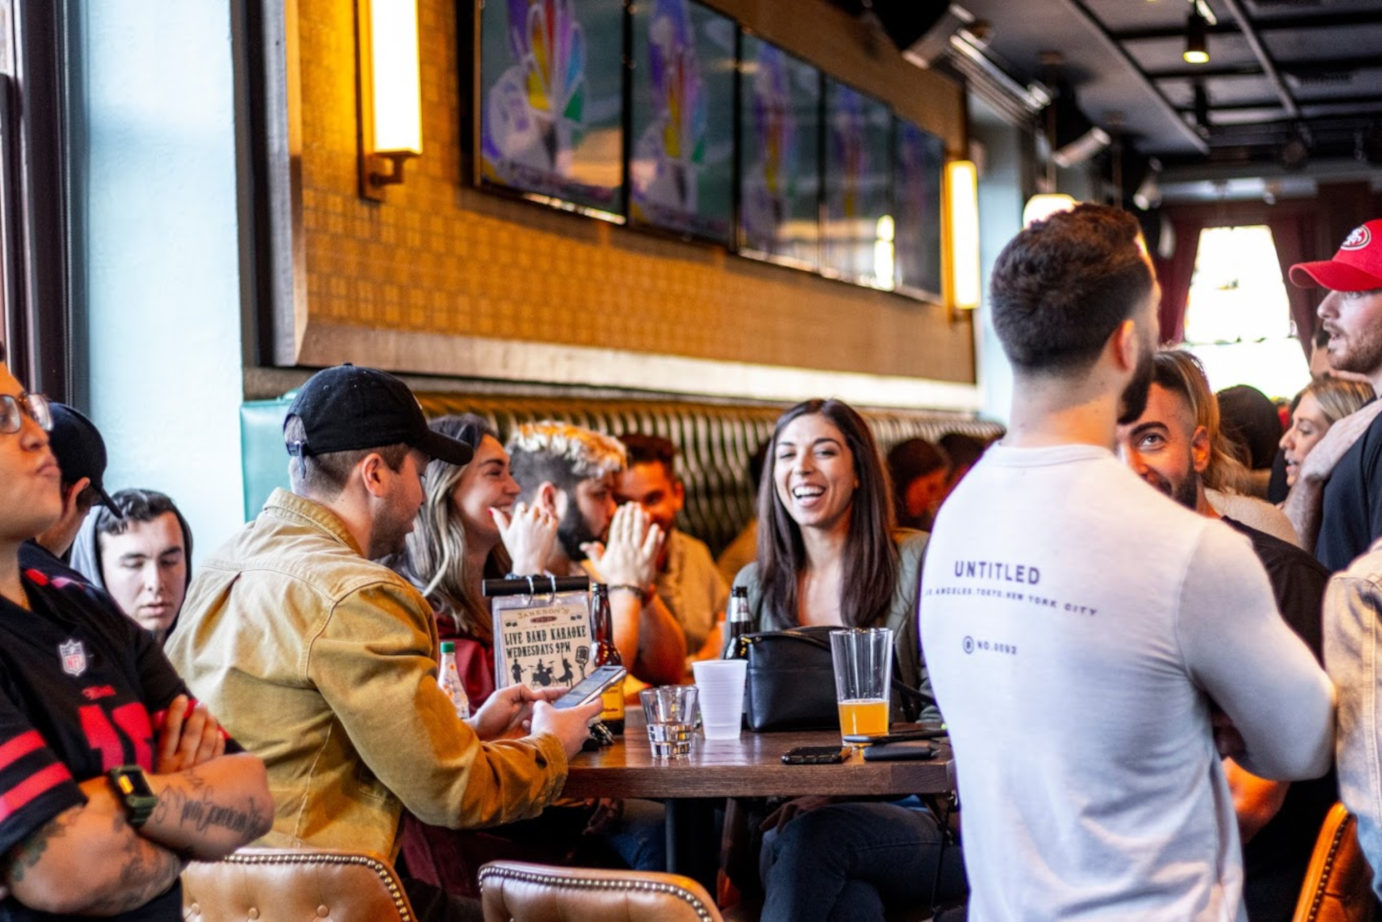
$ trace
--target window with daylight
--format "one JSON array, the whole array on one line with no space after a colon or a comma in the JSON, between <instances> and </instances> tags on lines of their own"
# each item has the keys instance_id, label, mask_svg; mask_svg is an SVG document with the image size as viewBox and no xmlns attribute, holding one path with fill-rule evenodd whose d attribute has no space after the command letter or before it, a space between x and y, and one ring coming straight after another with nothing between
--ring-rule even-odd
<instances>
[{"instance_id":1,"label":"window with daylight","mask_svg":"<svg viewBox=\"0 0 1382 922\"><path fill-rule=\"evenodd\" d=\"M1214 391L1240 384L1253 385L1271 398L1290 398L1309 381L1308 365L1293 328L1288 301L1270 230L1265 225L1207 228L1201 234L1185 317L1185 347L1202 360Z\"/></svg>"}]
</instances>

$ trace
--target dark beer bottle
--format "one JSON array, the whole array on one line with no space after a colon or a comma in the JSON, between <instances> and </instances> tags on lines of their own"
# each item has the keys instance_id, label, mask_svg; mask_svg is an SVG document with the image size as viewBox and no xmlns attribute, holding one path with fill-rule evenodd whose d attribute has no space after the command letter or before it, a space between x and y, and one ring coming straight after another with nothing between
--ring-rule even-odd
<instances>
[{"instance_id":1,"label":"dark beer bottle","mask_svg":"<svg viewBox=\"0 0 1382 922\"><path fill-rule=\"evenodd\" d=\"M607 665L623 665L622 658L613 640L612 617L609 601L607 584L595 582L591 599L592 643L591 654L592 666L597 667ZM606 689L602 696L603 707L600 719L612 733L622 734L625 723L625 703L623 682L618 682Z\"/></svg>"},{"instance_id":2,"label":"dark beer bottle","mask_svg":"<svg viewBox=\"0 0 1382 922\"><path fill-rule=\"evenodd\" d=\"M728 638L722 657L727 659L740 658L746 655L744 651L740 650L739 638L751 631L751 623L746 586L737 585L732 588L727 617Z\"/></svg>"}]
</instances>

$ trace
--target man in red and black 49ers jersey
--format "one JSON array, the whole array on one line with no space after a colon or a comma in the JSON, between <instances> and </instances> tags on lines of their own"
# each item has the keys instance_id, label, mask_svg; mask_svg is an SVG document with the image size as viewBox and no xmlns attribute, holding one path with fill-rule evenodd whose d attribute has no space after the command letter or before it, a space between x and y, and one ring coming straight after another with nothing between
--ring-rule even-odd
<instances>
[{"instance_id":1,"label":"man in red and black 49ers jersey","mask_svg":"<svg viewBox=\"0 0 1382 922\"><path fill-rule=\"evenodd\" d=\"M26 393L5 366L0 353L0 884L0 920L33 920L91 914L129 920L180 920L179 874L186 859L216 859L266 832L273 814L262 762L250 754L225 752L226 740L214 718L187 697L185 687L152 639L87 587L19 568L19 545L56 521L61 511L58 468L47 445L48 408L44 398Z\"/></svg>"}]
</instances>

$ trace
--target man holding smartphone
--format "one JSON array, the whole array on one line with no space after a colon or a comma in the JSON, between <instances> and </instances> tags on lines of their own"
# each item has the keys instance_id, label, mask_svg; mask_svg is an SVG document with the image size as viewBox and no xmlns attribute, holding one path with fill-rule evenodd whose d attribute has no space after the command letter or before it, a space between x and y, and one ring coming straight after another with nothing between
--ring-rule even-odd
<instances>
[{"instance_id":1,"label":"man holding smartphone","mask_svg":"<svg viewBox=\"0 0 1382 922\"><path fill-rule=\"evenodd\" d=\"M292 491L275 490L258 517L209 557L189 589L180 627L170 643L168 655L244 746L264 758L275 799L274 826L263 842L274 847L346 848L392 860L398 850L400 819L405 809L427 823L469 829L535 816L558 796L565 779L568 757L579 751L598 708L551 709L549 691L534 692L520 685L500 690L464 722L436 681L437 624L424 597L407 581L375 560L400 551L424 497L419 474L432 456L459 466L471 461L471 446L431 430L406 384L386 372L347 364L319 371L302 386L288 411L284 432ZM405 876L404 883L420 919L478 919L479 907Z\"/></svg>"},{"instance_id":2,"label":"man holding smartphone","mask_svg":"<svg viewBox=\"0 0 1382 922\"><path fill-rule=\"evenodd\" d=\"M955 753L973 920L1121 918L1224 920L1242 917L1242 863L1237 824L1215 740L1259 776L1282 780L1318 777L1329 767L1333 737L1332 688L1310 653L1279 617L1266 577L1244 537L1171 501L1136 477L1111 454L1117 424L1139 418L1151 384L1159 292L1134 217L1113 207L1083 205L1025 229L998 256L989 293L994 325L1015 373L1009 435L989 450L940 509L922 579L919 633Z\"/></svg>"}]
</instances>

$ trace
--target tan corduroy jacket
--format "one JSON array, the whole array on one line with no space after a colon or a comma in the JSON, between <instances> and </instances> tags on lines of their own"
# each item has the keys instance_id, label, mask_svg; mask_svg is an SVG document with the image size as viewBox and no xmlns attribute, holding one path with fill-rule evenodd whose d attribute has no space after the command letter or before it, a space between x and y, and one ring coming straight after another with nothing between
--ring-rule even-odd
<instances>
[{"instance_id":1,"label":"tan corduroy jacket","mask_svg":"<svg viewBox=\"0 0 1382 922\"><path fill-rule=\"evenodd\" d=\"M505 823L535 815L559 793L566 776L566 757L555 736L484 743L461 721L435 679L436 626L426 601L410 584L386 568L365 559L340 520L322 505L278 489L258 516L199 568L166 652L191 688L242 746L264 758L275 803L274 829L260 844L283 847L306 845L360 850L392 860L404 807L428 824L459 828Z\"/></svg>"}]
</instances>

